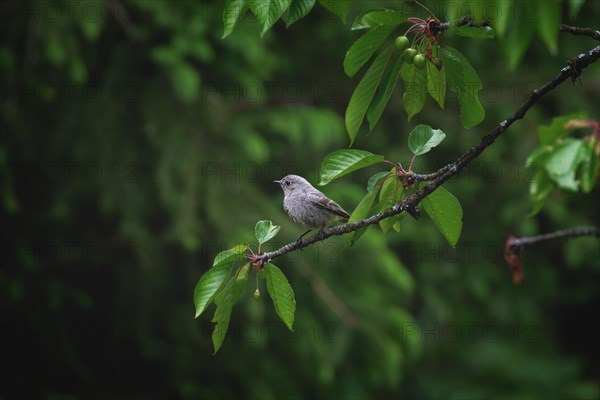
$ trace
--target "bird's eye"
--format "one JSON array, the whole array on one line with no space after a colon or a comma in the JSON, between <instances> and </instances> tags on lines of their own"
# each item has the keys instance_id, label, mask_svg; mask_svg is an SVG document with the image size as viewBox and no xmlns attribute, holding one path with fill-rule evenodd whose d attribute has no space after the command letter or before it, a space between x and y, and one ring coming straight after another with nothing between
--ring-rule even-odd
<instances>
[{"instance_id":1,"label":"bird's eye","mask_svg":"<svg viewBox=\"0 0 600 400\"><path fill-rule=\"evenodd\" d=\"M292 183L288 180L287 180L284 182L286 186L288 186Z\"/></svg>"}]
</instances>

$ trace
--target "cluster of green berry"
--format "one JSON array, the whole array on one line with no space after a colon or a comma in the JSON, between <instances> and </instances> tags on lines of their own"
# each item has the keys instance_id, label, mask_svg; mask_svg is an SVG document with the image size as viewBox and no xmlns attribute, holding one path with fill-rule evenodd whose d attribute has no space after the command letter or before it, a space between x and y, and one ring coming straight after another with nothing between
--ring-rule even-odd
<instances>
[{"instance_id":1,"label":"cluster of green berry","mask_svg":"<svg viewBox=\"0 0 600 400\"><path fill-rule=\"evenodd\" d=\"M407 36L398 36L395 40L395 44L397 49L403 53L405 60L408 64L414 64L417 68L422 69L426 66L426 58L424 54L420 53L414 48L410 46L410 42Z\"/></svg>"}]
</instances>

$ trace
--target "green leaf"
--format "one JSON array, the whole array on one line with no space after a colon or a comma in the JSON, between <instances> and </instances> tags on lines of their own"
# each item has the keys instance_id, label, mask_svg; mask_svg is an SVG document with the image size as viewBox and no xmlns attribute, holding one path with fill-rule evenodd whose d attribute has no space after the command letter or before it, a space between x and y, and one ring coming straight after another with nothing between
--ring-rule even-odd
<instances>
[{"instance_id":1,"label":"green leaf","mask_svg":"<svg viewBox=\"0 0 600 400\"><path fill-rule=\"evenodd\" d=\"M426 62L427 80L427 90L431 97L439 104L440 108L444 109L444 105L446 93L446 82L445 69L443 65L441 69L439 69L430 61Z\"/></svg>"},{"instance_id":2,"label":"green leaf","mask_svg":"<svg viewBox=\"0 0 600 400\"><path fill-rule=\"evenodd\" d=\"M352 30L356 30L379 27L380 26L391 26L395 27L406 21L408 16L404 10L378 9L376 10L370 10L357 16L351 28Z\"/></svg>"},{"instance_id":3,"label":"green leaf","mask_svg":"<svg viewBox=\"0 0 600 400\"><path fill-rule=\"evenodd\" d=\"M425 211L430 217L451 246L454 248L459 238L462 228L462 220L463 212L460 203L456 197L442 187L439 187L424 199L421 203Z\"/></svg>"},{"instance_id":4,"label":"green leaf","mask_svg":"<svg viewBox=\"0 0 600 400\"><path fill-rule=\"evenodd\" d=\"M536 165L537 170L535 174L532 179L530 186L530 199L532 204L532 208L528 215L530 217L535 215L542 209L546 199L554 187L550 179L544 169L540 166Z\"/></svg>"},{"instance_id":5,"label":"green leaf","mask_svg":"<svg viewBox=\"0 0 600 400\"><path fill-rule=\"evenodd\" d=\"M522 58L530 44L539 18L535 7L536 3L532 1L520 1L513 2L511 15L520 16L517 18L513 18L500 43L508 60L509 69L514 69L518 64Z\"/></svg>"},{"instance_id":6,"label":"green leaf","mask_svg":"<svg viewBox=\"0 0 600 400\"><path fill-rule=\"evenodd\" d=\"M494 31L491 27L487 26L475 27L465 25L463 26L457 26L451 29L455 33L460 36L473 38L478 39L494 39L495 35Z\"/></svg>"},{"instance_id":7,"label":"green leaf","mask_svg":"<svg viewBox=\"0 0 600 400\"><path fill-rule=\"evenodd\" d=\"M212 321L216 323L215 328L212 334L212 338L214 349L214 354L216 354L224 341L228 328L232 309L239 299L245 287L247 280L238 280L235 276L230 278L224 287L218 294L215 299L215 303L217 307L214 315Z\"/></svg>"},{"instance_id":8,"label":"green leaf","mask_svg":"<svg viewBox=\"0 0 600 400\"><path fill-rule=\"evenodd\" d=\"M595 151L597 141L595 137L590 140L584 142L584 161L582 162L579 175L582 189L585 193L590 193L593 189L595 185L599 171L600 161L599 157Z\"/></svg>"},{"instance_id":9,"label":"green leaf","mask_svg":"<svg viewBox=\"0 0 600 400\"><path fill-rule=\"evenodd\" d=\"M383 184L379 196L379 208L378 212L380 213L388 209L398 202L402 197L404 189L401 181L396 177L388 178ZM400 219L402 219L404 215L398 215L387 218L379 222L379 226L385 234L390 228L399 223ZM391 171L395 171L393 167Z\"/></svg>"},{"instance_id":10,"label":"green leaf","mask_svg":"<svg viewBox=\"0 0 600 400\"><path fill-rule=\"evenodd\" d=\"M558 0L545 0L537 2L537 16L538 22L537 27L539 33L552 55L555 55L557 51L558 29L561 15L560 4Z\"/></svg>"},{"instance_id":11,"label":"green leaf","mask_svg":"<svg viewBox=\"0 0 600 400\"><path fill-rule=\"evenodd\" d=\"M319 184L322 186L327 184L333 180L357 170L374 164L383 160L383 156L374 154L367 151L350 149L342 149L334 152L325 157L322 164L321 173L321 180Z\"/></svg>"},{"instance_id":12,"label":"green leaf","mask_svg":"<svg viewBox=\"0 0 600 400\"><path fill-rule=\"evenodd\" d=\"M583 141L574 139L566 139L555 146L550 155L545 160L544 167L550 178L557 184L559 188L570 191L577 191L578 185L575 179L575 174L578 167L585 159L585 150L583 147Z\"/></svg>"},{"instance_id":13,"label":"green leaf","mask_svg":"<svg viewBox=\"0 0 600 400\"><path fill-rule=\"evenodd\" d=\"M268 262L264 267L267 284L267 290L274 304L275 310L278 315L291 332L293 325L296 303L293 291L288 281L282 271L274 265Z\"/></svg>"},{"instance_id":14,"label":"green leaf","mask_svg":"<svg viewBox=\"0 0 600 400\"><path fill-rule=\"evenodd\" d=\"M352 78L370 58L394 29L394 27L382 26L373 29L369 31L355 41L347 51L343 64L346 75Z\"/></svg>"},{"instance_id":15,"label":"green leaf","mask_svg":"<svg viewBox=\"0 0 600 400\"><path fill-rule=\"evenodd\" d=\"M230 249L221 252L215 257L212 268L218 267L224 265L229 264L233 262L243 260L243 257L241 256L247 248L247 246L242 244L238 244Z\"/></svg>"},{"instance_id":16,"label":"green leaf","mask_svg":"<svg viewBox=\"0 0 600 400\"><path fill-rule=\"evenodd\" d=\"M267 1L261 0L249 0L248 3L250 9L256 17L261 27L261 37L265 34L282 15L285 10L291 5L292 0L271 0Z\"/></svg>"},{"instance_id":17,"label":"green leaf","mask_svg":"<svg viewBox=\"0 0 600 400\"><path fill-rule=\"evenodd\" d=\"M404 87L403 102L404 108L408 115L408 120L410 121L412 117L421 111L425 103L427 87L427 78L425 69L419 69L413 64L404 63L401 68L401 75L404 82Z\"/></svg>"},{"instance_id":18,"label":"green leaf","mask_svg":"<svg viewBox=\"0 0 600 400\"><path fill-rule=\"evenodd\" d=\"M346 111L346 129L350 138L351 147L357 135L370 103L374 95L388 60L392 51L392 45L379 54L373 62L354 90Z\"/></svg>"},{"instance_id":19,"label":"green leaf","mask_svg":"<svg viewBox=\"0 0 600 400\"><path fill-rule=\"evenodd\" d=\"M482 122L485 116L485 112L479 100L478 93L482 88L482 84L476 72L466 58L456 49L450 47L440 48L440 53L442 62L446 69L446 77L450 90L456 93L459 101L461 122L465 128L470 128Z\"/></svg>"},{"instance_id":20,"label":"green leaf","mask_svg":"<svg viewBox=\"0 0 600 400\"><path fill-rule=\"evenodd\" d=\"M378 55L373 63L366 72L357 86L354 91L347 107L345 117L345 122L350 140L350 145L352 145L361 125L367 110L372 100L381 78L391 53L392 45Z\"/></svg>"},{"instance_id":21,"label":"green leaf","mask_svg":"<svg viewBox=\"0 0 600 400\"><path fill-rule=\"evenodd\" d=\"M369 130L372 131L375 127L381 116L389 100L395 86L400 75L400 71L403 61L403 57L398 57L394 65L386 71L381 80L381 82L376 94L367 111L367 119L369 122Z\"/></svg>"},{"instance_id":22,"label":"green leaf","mask_svg":"<svg viewBox=\"0 0 600 400\"><path fill-rule=\"evenodd\" d=\"M547 126L540 125L537 130L538 137L541 146L554 144L559 139L567 135L568 131L565 126L569 121L577 119L588 119L586 112L577 112L567 115L553 118L551 124Z\"/></svg>"},{"instance_id":23,"label":"green leaf","mask_svg":"<svg viewBox=\"0 0 600 400\"><path fill-rule=\"evenodd\" d=\"M215 296L231 272L233 267L231 263L222 265L210 269L201 277L196 286L194 292L194 301L196 310L194 318L199 317L213 300Z\"/></svg>"},{"instance_id":24,"label":"green leaf","mask_svg":"<svg viewBox=\"0 0 600 400\"><path fill-rule=\"evenodd\" d=\"M369 213L372 208L374 201L377 196L377 190L375 190L367 193L359 203L354 210L350 216L348 223L359 221L369 216ZM353 245L364 234L368 228L368 226L364 228L357 231L350 232L344 235L344 238L346 246L349 247Z\"/></svg>"},{"instance_id":25,"label":"green leaf","mask_svg":"<svg viewBox=\"0 0 600 400\"><path fill-rule=\"evenodd\" d=\"M234 263L243 260L242 255L247 247L240 244L230 249L220 252L214 259L212 268L207 271L200 279L195 287L194 296L194 301L196 309L195 318L202 314L212 301L230 273Z\"/></svg>"},{"instance_id":26,"label":"green leaf","mask_svg":"<svg viewBox=\"0 0 600 400\"><path fill-rule=\"evenodd\" d=\"M513 0L492 0L489 2L493 4L489 7L490 12L495 11L494 15L488 16L491 21L493 27L498 36L503 36L506 30L508 23L512 16L511 9L513 4Z\"/></svg>"},{"instance_id":27,"label":"green leaf","mask_svg":"<svg viewBox=\"0 0 600 400\"><path fill-rule=\"evenodd\" d=\"M248 7L246 1L247 0L227 0L224 7L223 14L223 18L224 32L222 38L224 38L231 34L242 16L246 13Z\"/></svg>"},{"instance_id":28,"label":"green leaf","mask_svg":"<svg viewBox=\"0 0 600 400\"><path fill-rule=\"evenodd\" d=\"M581 8L585 2L585 0L570 0L568 1L569 9L569 13L571 20L575 20L580 11Z\"/></svg>"},{"instance_id":29,"label":"green leaf","mask_svg":"<svg viewBox=\"0 0 600 400\"><path fill-rule=\"evenodd\" d=\"M532 216L538 213L542 208L545 202L545 200L554 187L543 167L546 159L551 153L551 148L547 146L536 148L529 156L526 161L526 166L527 170L536 169L531 180L529 189L532 208L528 215L528 216Z\"/></svg>"},{"instance_id":30,"label":"green leaf","mask_svg":"<svg viewBox=\"0 0 600 400\"><path fill-rule=\"evenodd\" d=\"M382 171L377 173L370 177L368 181L367 187L367 191L370 193L372 192L382 179L390 174L390 172L386 171Z\"/></svg>"},{"instance_id":31,"label":"green leaf","mask_svg":"<svg viewBox=\"0 0 600 400\"><path fill-rule=\"evenodd\" d=\"M282 20L286 23L286 27L288 27L294 23L308 14L314 6L316 0L292 0L292 2L288 9L284 12L282 16Z\"/></svg>"},{"instance_id":32,"label":"green leaf","mask_svg":"<svg viewBox=\"0 0 600 400\"><path fill-rule=\"evenodd\" d=\"M342 22L346 23L346 19L352 4L352 0L341 0L343 1L335 0L319 0L319 3L325 8L340 18Z\"/></svg>"},{"instance_id":33,"label":"green leaf","mask_svg":"<svg viewBox=\"0 0 600 400\"><path fill-rule=\"evenodd\" d=\"M275 225L274 226L270 220L262 220L256 223L255 230L255 235L259 244L263 244L273 238L280 230L280 226Z\"/></svg>"},{"instance_id":34,"label":"green leaf","mask_svg":"<svg viewBox=\"0 0 600 400\"><path fill-rule=\"evenodd\" d=\"M246 263L240 268L236 275L236 279L237 281L242 280L247 280L249 276L250 268L250 263Z\"/></svg>"},{"instance_id":35,"label":"green leaf","mask_svg":"<svg viewBox=\"0 0 600 400\"><path fill-rule=\"evenodd\" d=\"M420 124L414 128L409 135L408 145L411 152L416 156L422 155L428 152L442 142L446 136L444 132L438 129L433 129L429 126Z\"/></svg>"},{"instance_id":36,"label":"green leaf","mask_svg":"<svg viewBox=\"0 0 600 400\"><path fill-rule=\"evenodd\" d=\"M180 60L170 67L170 76L173 87L176 94L179 99L185 102L190 103L196 100L197 97L200 90L200 76L193 65L183 60Z\"/></svg>"}]
</instances>

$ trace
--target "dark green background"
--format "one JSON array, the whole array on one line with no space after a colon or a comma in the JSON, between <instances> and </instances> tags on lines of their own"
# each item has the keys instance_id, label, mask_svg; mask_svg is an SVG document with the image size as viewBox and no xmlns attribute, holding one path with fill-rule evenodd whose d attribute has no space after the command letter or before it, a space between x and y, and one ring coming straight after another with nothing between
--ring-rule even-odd
<instances>
[{"instance_id":1,"label":"dark green background","mask_svg":"<svg viewBox=\"0 0 600 400\"><path fill-rule=\"evenodd\" d=\"M254 223L266 218L283 227L269 248L287 243L303 232L282 213L282 192L272 181L288 173L298 173L317 184L321 160L330 152L349 146L342 115L358 79L346 78L341 65L348 47L360 35L320 6L288 30L279 22L261 39L257 22L250 15L223 41L220 2L139 0L118 2L3 2L0 6L0 72L2 91L0 148L2 238L0 280L0 343L2 372L0 398L322 398L599 398L598 307L599 244L592 238L547 242L527 249L523 257L525 282L516 288L501 253L507 234L528 235L581 225L599 225L599 189L589 195L553 194L541 214L528 219L530 174L524 168L525 159L537 144L536 127L559 115L583 110L598 121L599 66L588 68L579 82L563 84L538 104L457 178L444 186L460 199L464 212L462 235L456 250L449 247L429 218L403 220L401 232L384 235L374 226L350 249L338 237L275 260L295 289L297 308L294 333L287 332L267 297L253 301L254 278L233 313L229 335L218 355L212 356L212 309L194 321L193 288L219 251L253 239ZM445 111L429 99L423 112L407 123L398 86L377 129L370 136L360 133L354 146L408 163L407 132L422 122L444 130L448 138L415 166L418 172L429 172L452 161L525 101L530 91L555 76L569 58L594 46L593 39L561 34L558 55L552 56L536 36L520 66L509 72L501 47L493 40L475 40L446 35L442 43L461 49L481 76L486 121L467 131L460 126L456 99L449 94ZM360 201L369 175L388 168L383 164L341 179L321 189L349 211ZM587 1L576 20L569 19L565 4L564 22L598 28L599 2ZM375 6L396 6L400 2L356 2L348 18Z\"/></svg>"}]
</instances>

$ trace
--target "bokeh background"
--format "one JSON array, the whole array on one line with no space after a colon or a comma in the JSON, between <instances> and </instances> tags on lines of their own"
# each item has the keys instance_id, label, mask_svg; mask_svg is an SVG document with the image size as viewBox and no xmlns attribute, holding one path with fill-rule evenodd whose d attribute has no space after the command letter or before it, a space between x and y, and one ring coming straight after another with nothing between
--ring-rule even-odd
<instances>
[{"instance_id":1,"label":"bokeh background","mask_svg":"<svg viewBox=\"0 0 600 400\"><path fill-rule=\"evenodd\" d=\"M361 34L348 28L355 15L370 8L399 6L398 1L354 2L347 25L318 4L309 16L287 29L280 21L261 38L258 23L249 14L228 38L222 39L222 1L76 1L10 1L0 4L0 73L2 90L0 147L2 239L0 279L0 398L202 398L574 398L599 398L598 328L600 249L597 239L587 238L549 242L525 249L523 285L515 287L501 253L507 234L528 235L581 225L600 225L598 189L588 195L552 194L543 211L531 219L528 192L532 174L524 168L526 158L537 144L536 126L550 123L552 117L582 110L598 121L600 67L589 67L578 82L564 84L541 101L459 177L444 185L462 202L464 227L458 246L450 249L429 218L403 220L401 231L384 234L374 226L350 249L337 237L276 260L295 290L297 307L294 333L286 330L266 296L256 302L249 287L233 312L229 334L218 354L212 355L212 310L194 320L193 288L217 253L238 243L252 242L255 222L266 218L283 227L270 248L287 243L303 232L282 213L282 192L272 181L292 172L317 183L321 160L332 151L349 146L342 115L357 81L344 76L342 62L348 47ZM420 122L444 130L448 138L415 167L426 173L453 160L524 101L531 90L555 76L569 58L594 46L593 39L561 34L556 56L535 36L522 62L513 70L508 69L504 51L495 40L475 40L445 34L444 42L461 50L481 76L486 121L469 131L461 128L456 101L450 95L444 112L429 98L423 112L407 123L400 89L395 92L377 129L369 136L361 131L354 146L408 163L407 133ZM387 167L383 164L345 177L321 189L351 211L364 194L368 176ZM586 1L576 19L570 19L565 3L562 22L598 28L599 1ZM460 3L426 2L438 11Z\"/></svg>"}]
</instances>

